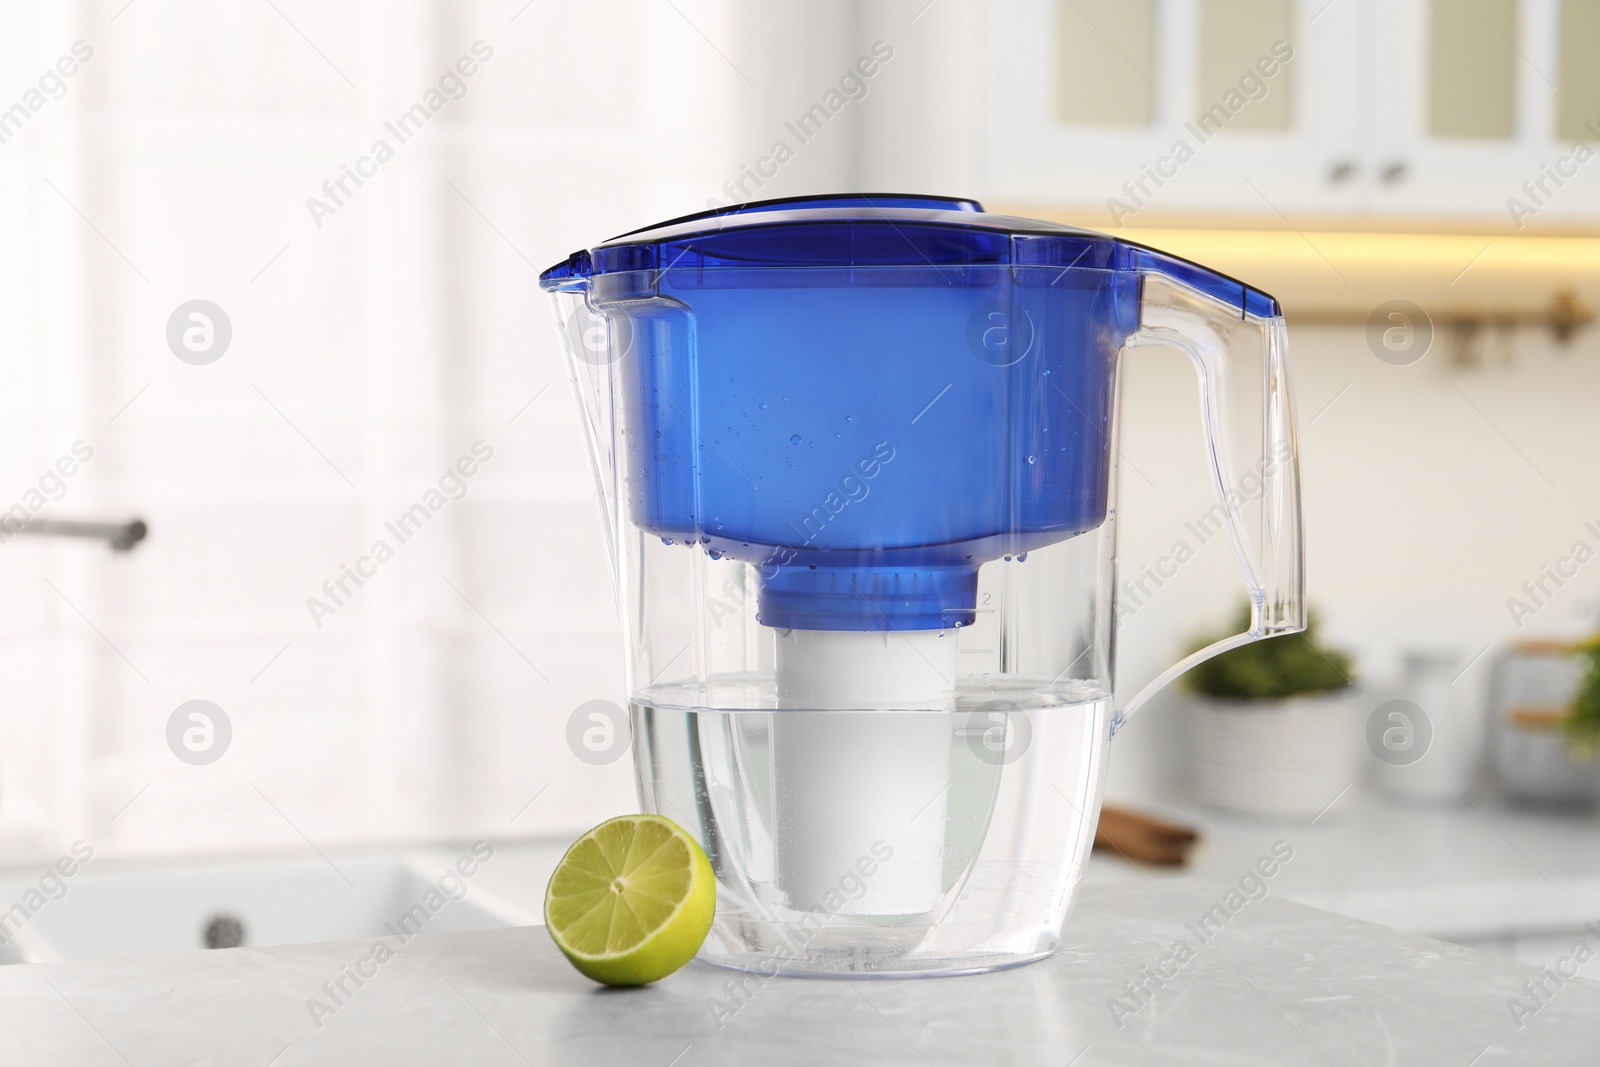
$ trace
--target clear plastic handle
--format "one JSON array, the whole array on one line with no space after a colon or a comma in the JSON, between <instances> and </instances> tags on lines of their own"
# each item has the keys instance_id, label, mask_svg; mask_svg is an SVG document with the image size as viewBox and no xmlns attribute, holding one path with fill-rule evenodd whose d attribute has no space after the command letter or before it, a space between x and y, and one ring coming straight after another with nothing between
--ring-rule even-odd
<instances>
[{"instance_id":1,"label":"clear plastic handle","mask_svg":"<svg viewBox=\"0 0 1600 1067\"><path fill-rule=\"evenodd\" d=\"M1193 666L1230 649L1276 635L1305 629L1304 547L1301 523L1297 428L1285 324L1281 315L1259 317L1161 273L1143 275L1139 329L1126 339L1125 351L1153 345L1182 351L1191 358L1199 378L1202 426L1217 503L1211 513L1227 535L1252 605L1250 630L1208 645L1176 663L1144 687L1114 716L1113 731L1156 693ZM1260 451L1238 465L1235 456L1256 453L1256 440ZM1235 449L1234 442L1250 442L1247 448Z\"/></svg>"}]
</instances>

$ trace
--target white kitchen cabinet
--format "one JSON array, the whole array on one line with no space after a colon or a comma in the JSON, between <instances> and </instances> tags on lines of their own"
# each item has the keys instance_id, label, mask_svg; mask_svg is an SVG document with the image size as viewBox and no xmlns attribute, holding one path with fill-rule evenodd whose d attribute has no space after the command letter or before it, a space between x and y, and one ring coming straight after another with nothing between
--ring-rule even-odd
<instances>
[{"instance_id":1,"label":"white kitchen cabinet","mask_svg":"<svg viewBox=\"0 0 1600 1067\"><path fill-rule=\"evenodd\" d=\"M1507 199L1515 197L1534 213L1523 222L1600 220L1600 158L1582 162L1572 143L1581 135L1599 144L1600 131L1600 76L1591 58L1600 48L1600 5L1590 0L1010 0L990 5L982 46L990 91L976 115L975 177L996 203L1065 207L1105 227L1193 212L1295 217L1431 218L1514 225ZM1559 186L1546 168L1560 170Z\"/></svg>"},{"instance_id":2,"label":"white kitchen cabinet","mask_svg":"<svg viewBox=\"0 0 1600 1067\"><path fill-rule=\"evenodd\" d=\"M1367 208L1375 214L1483 218L1505 225L1600 219L1600 158L1579 162L1585 151L1572 150L1580 137L1600 146L1600 95L1593 78L1593 54L1600 45L1600 7L1589 0L1437 0L1380 7L1388 14L1372 33L1378 101L1372 124L1373 165L1392 175L1376 189Z\"/></svg>"},{"instance_id":3,"label":"white kitchen cabinet","mask_svg":"<svg viewBox=\"0 0 1600 1067\"><path fill-rule=\"evenodd\" d=\"M1356 45L1356 21L1335 8L1324 15L1325 31L1313 38L1300 31L1303 3L1287 0L1023 0L991 6L987 56L990 72L981 180L992 198L1010 203L1096 205L1110 227L1135 214L1221 208L1239 212L1286 210L1343 211L1352 207L1351 183L1326 179L1330 167L1348 162L1357 150L1356 72L1341 59ZM1244 31L1242 39L1226 33L1231 24Z\"/></svg>"}]
</instances>

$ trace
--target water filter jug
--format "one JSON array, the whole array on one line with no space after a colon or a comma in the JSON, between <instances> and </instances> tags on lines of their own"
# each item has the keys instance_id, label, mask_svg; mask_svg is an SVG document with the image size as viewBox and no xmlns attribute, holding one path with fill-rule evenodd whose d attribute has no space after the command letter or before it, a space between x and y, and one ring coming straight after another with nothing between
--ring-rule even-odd
<instances>
[{"instance_id":1,"label":"water filter jug","mask_svg":"<svg viewBox=\"0 0 1600 1067\"><path fill-rule=\"evenodd\" d=\"M986 212L970 199L848 194L751 203L668 221L578 252L545 272L585 424L624 627L636 773L642 808L673 818L701 840L719 877L718 914L701 959L769 974L960 974L1035 960L1053 951L1092 846L1110 736L1152 693L1205 656L1305 626L1295 414L1284 321L1273 297L1195 264L1109 235ZM1201 420L1216 505L1204 520L1231 545L1252 607L1250 630L1190 655L1119 706L1113 706L1119 377L1124 363L1152 345L1184 352L1198 371Z\"/></svg>"}]
</instances>

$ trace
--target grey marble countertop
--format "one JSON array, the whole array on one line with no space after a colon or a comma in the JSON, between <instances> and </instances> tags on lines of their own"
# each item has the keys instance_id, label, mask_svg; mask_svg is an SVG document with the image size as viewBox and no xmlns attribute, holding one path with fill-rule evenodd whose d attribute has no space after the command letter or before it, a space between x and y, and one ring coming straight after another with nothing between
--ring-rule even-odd
<instances>
[{"instance_id":1,"label":"grey marble countertop","mask_svg":"<svg viewBox=\"0 0 1600 1067\"><path fill-rule=\"evenodd\" d=\"M1147 885L1087 885L1058 954L1038 964L988 975L904 981L756 980L697 963L651 988L603 990L572 971L539 927L417 936L317 1023L308 1003L348 965L372 951L370 940L0 968L0 1062L25 1064L202 1064L286 1067L302 1064L618 1064L683 1067L699 1064L1050 1064L1401 1065L1591 1064L1600 1060L1600 985L1575 977L1530 994L1540 969L1269 897L1245 905L1204 944L1184 925L1222 900L1227 883L1185 879ZM1142 981L1147 967L1171 975L1132 999L1124 983ZM1190 959L1163 964L1178 939L1189 942Z\"/></svg>"},{"instance_id":2,"label":"grey marble countertop","mask_svg":"<svg viewBox=\"0 0 1600 1067\"><path fill-rule=\"evenodd\" d=\"M1254 820L1189 805L1165 804L1144 809L1197 828L1203 838L1183 873L1132 865L1096 852L1087 879L1095 884L1143 885L1186 876L1227 880L1242 872L1277 839L1292 843L1296 853L1274 879L1274 895L1396 929L1492 950L1544 966L1555 963L1590 924L1600 926L1600 814L1592 810L1543 809L1506 804L1490 796L1462 797L1453 804L1413 803L1352 791L1315 822ZM1600 940L1590 936L1597 955L1581 968L1582 976L1600 979Z\"/></svg>"}]
</instances>

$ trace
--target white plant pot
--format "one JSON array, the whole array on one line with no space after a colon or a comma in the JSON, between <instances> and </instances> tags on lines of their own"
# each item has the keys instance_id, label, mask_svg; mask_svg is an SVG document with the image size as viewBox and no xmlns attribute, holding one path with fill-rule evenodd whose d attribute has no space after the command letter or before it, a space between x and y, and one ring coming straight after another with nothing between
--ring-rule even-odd
<instances>
[{"instance_id":1,"label":"white plant pot","mask_svg":"<svg viewBox=\"0 0 1600 1067\"><path fill-rule=\"evenodd\" d=\"M1196 796L1204 804L1239 812L1267 816L1316 816L1359 777L1362 740L1362 704L1355 688L1346 688L1329 693L1264 701L1196 699L1191 720L1191 746Z\"/></svg>"}]
</instances>

